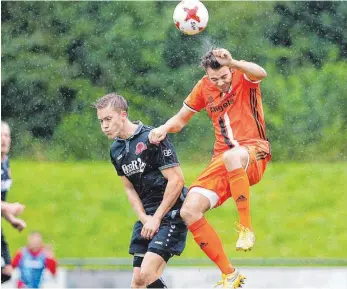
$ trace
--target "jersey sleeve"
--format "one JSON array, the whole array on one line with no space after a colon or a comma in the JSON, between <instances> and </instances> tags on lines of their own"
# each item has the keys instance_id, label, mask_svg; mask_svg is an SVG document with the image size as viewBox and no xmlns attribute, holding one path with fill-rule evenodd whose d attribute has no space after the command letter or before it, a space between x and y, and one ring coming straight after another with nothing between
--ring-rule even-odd
<instances>
[{"instance_id":1,"label":"jersey sleeve","mask_svg":"<svg viewBox=\"0 0 347 289\"><path fill-rule=\"evenodd\" d=\"M16 254L12 260L12 267L15 268L19 266L20 261L22 257L22 252L20 249Z\"/></svg>"},{"instance_id":2,"label":"jersey sleeve","mask_svg":"<svg viewBox=\"0 0 347 289\"><path fill-rule=\"evenodd\" d=\"M202 80L200 80L195 86L193 89L184 101L184 106L186 107L190 110L194 112L198 112L205 108L206 105L202 94Z\"/></svg>"},{"instance_id":3,"label":"jersey sleeve","mask_svg":"<svg viewBox=\"0 0 347 289\"><path fill-rule=\"evenodd\" d=\"M55 275L57 270L57 260L53 258L46 258L46 260L45 265L48 270L53 274L51 275Z\"/></svg>"},{"instance_id":4,"label":"jersey sleeve","mask_svg":"<svg viewBox=\"0 0 347 289\"><path fill-rule=\"evenodd\" d=\"M110 158L113 165L116 171L118 176L123 176L125 175L122 169L118 163L117 162L116 158L114 158L114 154L111 146L110 154Z\"/></svg>"},{"instance_id":5,"label":"jersey sleeve","mask_svg":"<svg viewBox=\"0 0 347 289\"><path fill-rule=\"evenodd\" d=\"M238 71L237 72L237 73L241 80L244 85L255 88L259 87L261 80L254 81L249 78L245 73Z\"/></svg>"},{"instance_id":6,"label":"jersey sleeve","mask_svg":"<svg viewBox=\"0 0 347 289\"><path fill-rule=\"evenodd\" d=\"M159 170L163 170L172 167L179 166L179 163L177 155L175 149L173 145L168 138L167 136L160 144L157 149L156 154L156 164Z\"/></svg>"}]
</instances>

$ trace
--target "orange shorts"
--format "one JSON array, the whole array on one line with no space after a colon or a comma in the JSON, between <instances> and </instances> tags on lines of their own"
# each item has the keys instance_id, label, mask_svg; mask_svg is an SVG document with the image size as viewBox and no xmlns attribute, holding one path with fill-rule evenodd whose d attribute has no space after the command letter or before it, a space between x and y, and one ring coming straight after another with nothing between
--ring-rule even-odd
<instances>
[{"instance_id":1,"label":"orange shorts","mask_svg":"<svg viewBox=\"0 0 347 289\"><path fill-rule=\"evenodd\" d=\"M222 159L224 154L222 153L213 158L206 168L198 177L192 184L189 189L190 190L194 187L200 187L214 192L218 195L219 199L217 203L214 207L217 207L224 203L231 196L228 173ZM255 146L243 146L248 150L249 154L249 161L246 170L247 175L251 186L259 182L261 179L265 171L267 163L271 158L271 155L267 154L259 148Z\"/></svg>"}]
</instances>

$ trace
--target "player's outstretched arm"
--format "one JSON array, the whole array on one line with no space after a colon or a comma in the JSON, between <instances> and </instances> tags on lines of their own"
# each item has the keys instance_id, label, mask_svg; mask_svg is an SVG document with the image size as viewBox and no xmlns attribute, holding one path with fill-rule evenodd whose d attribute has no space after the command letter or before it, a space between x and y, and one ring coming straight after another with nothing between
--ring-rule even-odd
<instances>
[{"instance_id":1,"label":"player's outstretched arm","mask_svg":"<svg viewBox=\"0 0 347 289\"><path fill-rule=\"evenodd\" d=\"M142 203L140 199L131 182L124 176L122 176L121 179L127 195L129 201L131 205L138 217L140 221L144 224L149 216L147 216Z\"/></svg>"},{"instance_id":2,"label":"player's outstretched arm","mask_svg":"<svg viewBox=\"0 0 347 289\"><path fill-rule=\"evenodd\" d=\"M182 130L182 129L190 120L195 113L190 110L184 106L183 106L180 111L171 118L163 125L159 127L152 130L149 135L149 141L153 144L157 144L161 142L166 137L167 133L176 133Z\"/></svg>"}]
</instances>

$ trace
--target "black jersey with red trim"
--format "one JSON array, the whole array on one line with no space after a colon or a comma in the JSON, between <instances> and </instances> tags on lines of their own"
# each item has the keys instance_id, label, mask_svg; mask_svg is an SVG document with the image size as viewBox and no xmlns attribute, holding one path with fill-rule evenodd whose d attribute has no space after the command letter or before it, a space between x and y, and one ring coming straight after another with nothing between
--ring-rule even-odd
<instances>
[{"instance_id":1,"label":"black jersey with red trim","mask_svg":"<svg viewBox=\"0 0 347 289\"><path fill-rule=\"evenodd\" d=\"M145 210L147 214L153 214L163 200L163 196L168 182L161 172L162 170L180 165L179 163L175 149L173 145L167 137L158 145L151 144L148 139L148 134L153 128L144 125L140 122L133 122L139 125L133 135L126 139L117 138L111 146L110 153L111 161L115 168L119 176L124 176L132 183L142 202ZM182 201L187 192L187 188L184 188L180 197L172 209L178 209L182 206Z\"/></svg>"}]
</instances>

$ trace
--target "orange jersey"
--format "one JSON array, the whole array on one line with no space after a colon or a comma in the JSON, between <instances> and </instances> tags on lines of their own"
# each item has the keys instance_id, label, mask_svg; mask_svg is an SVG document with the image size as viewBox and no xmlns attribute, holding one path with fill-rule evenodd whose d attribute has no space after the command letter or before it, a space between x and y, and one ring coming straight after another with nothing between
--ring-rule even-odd
<instances>
[{"instance_id":1,"label":"orange jersey","mask_svg":"<svg viewBox=\"0 0 347 289\"><path fill-rule=\"evenodd\" d=\"M266 137L264 116L259 82L257 83L250 81L245 74L239 71L233 71L231 91L224 94L205 76L199 81L183 103L186 107L194 112L198 112L205 108L213 122L215 133L214 156L226 151L236 146L245 146L250 145L259 147L263 151L270 155L270 145Z\"/></svg>"}]
</instances>

